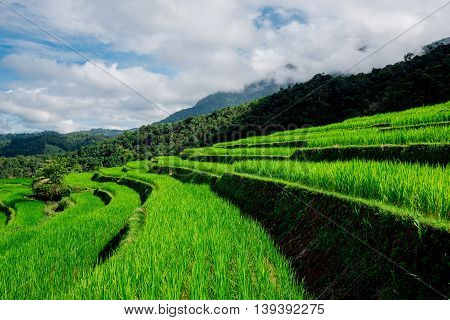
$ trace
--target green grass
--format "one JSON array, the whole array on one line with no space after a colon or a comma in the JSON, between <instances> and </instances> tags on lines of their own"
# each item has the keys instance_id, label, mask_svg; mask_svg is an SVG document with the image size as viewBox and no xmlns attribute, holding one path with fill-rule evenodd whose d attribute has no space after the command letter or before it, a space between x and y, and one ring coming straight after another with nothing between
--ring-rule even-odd
<instances>
[{"instance_id":1,"label":"green grass","mask_svg":"<svg viewBox=\"0 0 450 320\"><path fill-rule=\"evenodd\" d=\"M126 166L127 167L131 169L147 170L148 161L130 161L132 162L128 162Z\"/></svg>"},{"instance_id":2,"label":"green grass","mask_svg":"<svg viewBox=\"0 0 450 320\"><path fill-rule=\"evenodd\" d=\"M0 179L0 202L13 209L15 213L6 227L1 231L16 230L20 228L35 225L44 217L44 205L41 201L33 200L29 198L32 194L31 185L31 179ZM6 221L6 217L3 213L4 218L0 222L4 224Z\"/></svg>"},{"instance_id":3,"label":"green grass","mask_svg":"<svg viewBox=\"0 0 450 320\"><path fill-rule=\"evenodd\" d=\"M370 145L393 144L431 143L448 143L450 135L450 126L441 126L439 127L405 128L400 130L380 130L376 128L372 128L357 130L353 130L337 129L324 132L319 132L307 133L299 135L294 134L286 135L273 135L256 137L252 137L240 140L213 145L218 149L227 145L242 144L271 143L307 140L307 147L324 147L338 145Z\"/></svg>"},{"instance_id":4,"label":"green grass","mask_svg":"<svg viewBox=\"0 0 450 320\"><path fill-rule=\"evenodd\" d=\"M432 217L438 219L448 219L450 210L450 171L448 167L434 167L423 165L354 160L346 162L305 162L287 161L283 162L269 161L247 161L239 163L235 168L236 172L251 174L271 178L275 178L306 185L312 187L362 198L376 200L410 210L414 214Z\"/></svg>"},{"instance_id":5,"label":"green grass","mask_svg":"<svg viewBox=\"0 0 450 320\"><path fill-rule=\"evenodd\" d=\"M113 201L106 207L101 200L90 193L82 193L79 197L86 197L87 206L75 206L53 217L37 229L33 230L35 234L28 241L12 246L0 256L0 268L2 272L0 279L0 299L49 299L60 298L81 278L86 274L90 274L97 261L100 252L106 245L126 224L136 208L140 206L140 200L138 194L126 187L110 183L97 183L90 181L91 174L76 174L68 176L66 180L70 185L82 188L94 188L100 186L114 195Z\"/></svg>"},{"instance_id":6,"label":"green grass","mask_svg":"<svg viewBox=\"0 0 450 320\"><path fill-rule=\"evenodd\" d=\"M229 164L213 162L192 161L180 159L179 157L173 156L164 156L157 158L157 166L164 166L173 167L186 168L221 175L233 171L233 166Z\"/></svg>"},{"instance_id":7,"label":"green grass","mask_svg":"<svg viewBox=\"0 0 450 320\"><path fill-rule=\"evenodd\" d=\"M332 162L308 162L286 161L253 160L238 162L231 164L200 162L184 160L174 157L159 157L158 166L168 166L188 168L216 174L220 174L236 172L283 180L304 185L310 187L365 199L374 200L408 210L411 215L416 218L420 216L440 220L448 220L448 215L450 211L450 174L448 166L444 167L436 167L424 165L401 163L366 161L360 160Z\"/></svg>"},{"instance_id":8,"label":"green grass","mask_svg":"<svg viewBox=\"0 0 450 320\"><path fill-rule=\"evenodd\" d=\"M348 132L326 137L308 140L308 147L322 147L340 145L346 146L349 145L371 145L394 144L399 145L417 143L448 143L450 140L450 127L427 127L423 128L389 131L374 132L371 130L363 130L355 132Z\"/></svg>"},{"instance_id":9,"label":"green grass","mask_svg":"<svg viewBox=\"0 0 450 320\"><path fill-rule=\"evenodd\" d=\"M0 230L5 226L7 221L7 217L5 213L0 210Z\"/></svg>"},{"instance_id":10,"label":"green grass","mask_svg":"<svg viewBox=\"0 0 450 320\"><path fill-rule=\"evenodd\" d=\"M272 148L242 148L230 149L220 148L206 147L204 148L191 148L185 149L182 153L183 155L194 156L206 156L210 155L231 156L290 156L299 148L286 148L282 147Z\"/></svg>"},{"instance_id":11,"label":"green grass","mask_svg":"<svg viewBox=\"0 0 450 320\"><path fill-rule=\"evenodd\" d=\"M237 208L214 194L207 185L183 184L170 177L129 171L127 177L151 183L155 188L144 206L146 215L145 223L134 240L122 246L112 258L96 268L92 274L87 274L76 288L70 292L69 297L95 299L298 299L304 296L302 288L296 285L289 265L259 225L251 220L243 217ZM116 169L108 169L101 172L122 177L123 172Z\"/></svg>"},{"instance_id":12,"label":"green grass","mask_svg":"<svg viewBox=\"0 0 450 320\"><path fill-rule=\"evenodd\" d=\"M4 253L12 248L15 248L25 243L35 237L39 236L41 228L50 220L50 216L46 219L41 220L39 224L28 226L24 228L12 228L8 230L7 229L8 233L4 232L5 233L0 234L0 255L3 255ZM58 214L74 214L95 208L98 203L97 199L89 192L85 192L83 193L76 193L71 195L71 199L76 203L76 209L72 208Z\"/></svg>"},{"instance_id":13,"label":"green grass","mask_svg":"<svg viewBox=\"0 0 450 320\"><path fill-rule=\"evenodd\" d=\"M448 126L420 128L400 128L389 133L372 126L381 124L388 123L395 127L399 127L411 125L429 124L450 121L450 102L447 103L424 107L411 109L404 111L349 119L343 122L323 126L284 131L265 136L250 137L234 141L220 143L213 145L216 147L223 147L241 144L252 144L286 142L308 140L308 146L331 146L334 144L349 145L370 144L394 144L409 143L432 142L448 142L449 131Z\"/></svg>"},{"instance_id":14,"label":"green grass","mask_svg":"<svg viewBox=\"0 0 450 320\"><path fill-rule=\"evenodd\" d=\"M324 126L299 129L280 132L273 134L272 136L293 135L316 132L323 132L338 129L360 129L366 127L383 124L389 124L392 126L402 126L424 124L450 121L450 102L445 103L429 106L414 108L398 112L384 113L371 116L361 117L355 117L347 120L340 123L336 123Z\"/></svg>"}]
</instances>

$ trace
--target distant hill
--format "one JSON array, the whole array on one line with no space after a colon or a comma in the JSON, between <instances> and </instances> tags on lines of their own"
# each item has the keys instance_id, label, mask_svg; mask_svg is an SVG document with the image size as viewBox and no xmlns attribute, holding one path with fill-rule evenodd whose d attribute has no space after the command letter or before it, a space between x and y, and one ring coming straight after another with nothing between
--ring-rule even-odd
<instances>
[{"instance_id":1,"label":"distant hill","mask_svg":"<svg viewBox=\"0 0 450 320\"><path fill-rule=\"evenodd\" d=\"M80 131L72 133L66 134L69 135L84 133L87 133L97 135L102 135L106 137L114 137L124 132L123 130L106 129L100 128L94 128L96 129L92 129L85 131Z\"/></svg>"},{"instance_id":2,"label":"distant hill","mask_svg":"<svg viewBox=\"0 0 450 320\"><path fill-rule=\"evenodd\" d=\"M270 95L278 91L282 87L273 80L263 80L247 85L242 91L234 92L218 92L207 96L199 101L192 107L176 112L165 119L160 121L159 123L169 123L183 120L193 116L209 114L221 108L238 105Z\"/></svg>"},{"instance_id":3,"label":"distant hill","mask_svg":"<svg viewBox=\"0 0 450 320\"><path fill-rule=\"evenodd\" d=\"M203 147L219 142L234 140L252 135L265 135L276 131L308 126L318 126L342 121L348 118L404 110L408 108L450 101L450 45L439 45L425 53L385 67L373 69L370 73L335 76L319 74L307 82L290 85L274 94L250 103L224 108L207 115L195 116L175 123L155 124L141 127L138 131L126 133L110 140L83 148L74 157L88 169L98 166L113 166L122 165L129 158L138 158L147 159L154 156L176 154L188 147Z\"/></svg>"},{"instance_id":4,"label":"distant hill","mask_svg":"<svg viewBox=\"0 0 450 320\"><path fill-rule=\"evenodd\" d=\"M143 126L136 130L129 130L113 138L106 139L98 143L82 147L78 150L66 153L71 164L80 164L84 170L92 171L102 166L107 167L120 166L131 160L142 159L149 159L156 156L178 154L186 148L210 146L215 143L240 139L248 136L263 135L278 131L308 126L318 126L342 121L349 118L403 110L414 107L450 101L450 45L437 45L422 53L383 68L375 68L371 72L351 75L334 75L318 74L308 81L288 86L267 97L237 106L224 108L207 115L194 116L174 123L154 124ZM0 158L0 177L30 175L35 161L18 158Z\"/></svg>"},{"instance_id":5,"label":"distant hill","mask_svg":"<svg viewBox=\"0 0 450 320\"><path fill-rule=\"evenodd\" d=\"M450 43L450 37L448 37L434 42L423 47L422 49L424 53L428 53L429 52L437 47L444 45L449 45Z\"/></svg>"},{"instance_id":6,"label":"distant hill","mask_svg":"<svg viewBox=\"0 0 450 320\"><path fill-rule=\"evenodd\" d=\"M97 143L108 138L112 138L124 132L120 130L96 129L92 129L87 131L82 131L65 134L49 131L33 133L5 134L0 134L0 156L11 157L22 155L24 156L43 155L43 154L50 155L62 154L68 151L76 150L82 147Z\"/></svg>"}]
</instances>

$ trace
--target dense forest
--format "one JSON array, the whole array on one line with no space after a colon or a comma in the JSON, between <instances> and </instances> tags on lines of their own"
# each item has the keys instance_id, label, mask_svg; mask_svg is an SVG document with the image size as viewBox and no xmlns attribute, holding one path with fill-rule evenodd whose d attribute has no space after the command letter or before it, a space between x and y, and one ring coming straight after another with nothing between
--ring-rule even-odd
<instances>
[{"instance_id":1,"label":"dense forest","mask_svg":"<svg viewBox=\"0 0 450 320\"><path fill-rule=\"evenodd\" d=\"M108 138L116 136L123 132L119 130L97 129L92 129L88 131L82 131L65 134L49 131L33 133L5 134L0 134L0 156L11 157L22 155L24 156L44 155L42 154L52 155L65 153L67 151L72 151L80 149L81 147L97 143Z\"/></svg>"},{"instance_id":2,"label":"dense forest","mask_svg":"<svg viewBox=\"0 0 450 320\"><path fill-rule=\"evenodd\" d=\"M243 105L221 109L209 115L196 116L174 123L148 125L132 131L127 131L120 135L67 153L70 165L80 165L85 170L92 170L100 166L119 166L132 159L142 159L163 154L176 154L188 147L200 147L223 141L300 127L322 125L340 121L352 117L392 111L398 111L418 106L442 102L450 100L450 44L427 48L424 54L416 56L406 55L404 61L378 69L373 69L371 73L346 76L333 76L322 74L317 75L308 81L284 88L272 95ZM19 160L13 158L2 158L0 176L4 177L17 175L11 169L10 162ZM27 173L33 171L23 167L22 172ZM21 165L27 166L27 161L22 158Z\"/></svg>"}]
</instances>

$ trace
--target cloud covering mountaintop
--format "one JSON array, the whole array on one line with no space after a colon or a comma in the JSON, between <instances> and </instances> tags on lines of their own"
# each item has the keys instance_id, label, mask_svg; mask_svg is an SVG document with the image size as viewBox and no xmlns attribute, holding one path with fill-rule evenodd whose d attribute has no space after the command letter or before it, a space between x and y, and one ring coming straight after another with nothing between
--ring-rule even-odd
<instances>
[{"instance_id":1,"label":"cloud covering mountaintop","mask_svg":"<svg viewBox=\"0 0 450 320\"><path fill-rule=\"evenodd\" d=\"M273 78L282 83L290 78L301 81L311 78L314 74L343 72L355 63L442 5L443 1L358 1L354 0L332 1L266 0L162 1L114 1L28 0L24 1L6 1L11 7L69 44L113 75L161 106L166 112L157 108L10 10L1 5L0 16L0 131L51 130L66 132L100 127L122 129L132 128L166 118L168 114L193 105L201 98L213 92L241 90L246 84L263 79ZM418 52L423 45L448 36L450 31L447 21L450 10L447 6L394 42L350 71L363 72L401 60L406 52ZM291 64L296 68L284 68Z\"/></svg>"}]
</instances>

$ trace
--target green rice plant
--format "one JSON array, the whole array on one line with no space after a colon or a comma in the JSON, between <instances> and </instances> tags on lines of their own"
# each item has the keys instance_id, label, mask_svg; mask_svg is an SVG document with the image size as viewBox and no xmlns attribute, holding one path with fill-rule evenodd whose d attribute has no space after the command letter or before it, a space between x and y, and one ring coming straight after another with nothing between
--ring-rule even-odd
<instances>
[{"instance_id":1,"label":"green rice plant","mask_svg":"<svg viewBox=\"0 0 450 320\"><path fill-rule=\"evenodd\" d=\"M6 213L5 213L0 210L0 229L1 229L6 225L7 221L7 217Z\"/></svg>"},{"instance_id":2,"label":"green rice plant","mask_svg":"<svg viewBox=\"0 0 450 320\"><path fill-rule=\"evenodd\" d=\"M286 161L254 160L237 162L230 164L201 162L184 160L176 157L158 157L158 166L178 167L196 170L220 175L233 172L249 174L274 179L279 179L323 190L337 192L342 194L376 201L405 209L414 217L428 217L432 219L447 220L450 209L450 176L448 167L436 167L425 165L391 162L382 162L358 160L333 162L308 162Z\"/></svg>"},{"instance_id":3,"label":"green rice plant","mask_svg":"<svg viewBox=\"0 0 450 320\"><path fill-rule=\"evenodd\" d=\"M38 235L40 230L45 223L49 221L49 219L41 220L39 224L26 226L21 228L12 228L8 230L3 232L0 237L0 255L2 255L8 250L19 246L23 244ZM75 193L71 195L71 200L76 202L77 210L73 209L67 212L70 214L85 211L93 208L93 204L97 203L95 198L93 198L89 191L84 193L86 194Z\"/></svg>"},{"instance_id":4,"label":"green rice plant","mask_svg":"<svg viewBox=\"0 0 450 320\"><path fill-rule=\"evenodd\" d=\"M31 179L2 179L0 182L0 201L14 210L14 215L9 222L7 227L2 229L3 231L12 230L16 230L19 228L35 225L44 217L44 205L41 201L33 200L29 197L32 195L31 184Z\"/></svg>"},{"instance_id":5,"label":"green rice plant","mask_svg":"<svg viewBox=\"0 0 450 320\"><path fill-rule=\"evenodd\" d=\"M127 163L127 166L128 168L142 171L146 171L147 170L149 161L144 161L140 160L142 161L132 161Z\"/></svg>"},{"instance_id":6,"label":"green rice plant","mask_svg":"<svg viewBox=\"0 0 450 320\"><path fill-rule=\"evenodd\" d=\"M450 206L450 172L448 167L435 167L414 164L355 160L346 162L306 162L284 161L264 161L248 161L236 163L234 170L238 172L287 181L304 185L311 187L366 199L374 200L409 210L413 216L421 216L445 220L449 218Z\"/></svg>"},{"instance_id":7,"label":"green rice plant","mask_svg":"<svg viewBox=\"0 0 450 320\"><path fill-rule=\"evenodd\" d=\"M337 123L324 126L298 129L279 132L270 135L264 136L251 137L234 141L215 144L214 147L224 147L232 145L289 142L307 140L309 146L318 146L320 142L322 146L329 146L329 143L325 145L325 137L331 137L338 138L342 136L347 136L346 145L357 145L362 140L357 137L369 135L376 141L370 144L394 144L400 139L396 134L388 135L380 134L380 130L376 126L384 123L388 123L392 126L403 126L444 122L450 121L450 102L446 103L432 106L410 109L406 111L382 114L372 116L349 119L341 123ZM404 138L405 143L432 142L448 142L448 125L439 130L439 127L415 128L402 128L395 131L409 131L399 136ZM426 138L426 134L430 134L430 138ZM355 140L351 139L355 134ZM441 136L447 135L446 139ZM418 129L429 129L424 131ZM382 138L375 138L379 136Z\"/></svg>"},{"instance_id":8,"label":"green rice plant","mask_svg":"<svg viewBox=\"0 0 450 320\"><path fill-rule=\"evenodd\" d=\"M375 132L366 130L351 132L347 132L341 135L329 136L321 138L317 138L308 140L308 147L322 147L340 145L372 145L393 144L400 145L416 143L448 143L450 140L450 127L427 127L423 128L419 128L403 130Z\"/></svg>"},{"instance_id":9,"label":"green rice plant","mask_svg":"<svg viewBox=\"0 0 450 320\"><path fill-rule=\"evenodd\" d=\"M8 179L0 179L0 185L8 184L11 185L16 185L31 186L32 182L32 179L28 178L12 178Z\"/></svg>"},{"instance_id":10,"label":"green rice plant","mask_svg":"<svg viewBox=\"0 0 450 320\"><path fill-rule=\"evenodd\" d=\"M157 161L157 166L162 166L183 168L192 169L199 171L207 172L221 175L233 171L233 166L229 164L214 162L210 162L192 161L180 159L179 157L173 156L162 156L157 158L158 162Z\"/></svg>"},{"instance_id":11,"label":"green rice plant","mask_svg":"<svg viewBox=\"0 0 450 320\"><path fill-rule=\"evenodd\" d=\"M450 101L445 103L429 106L414 108L403 111L377 114L372 116L358 117L351 118L340 123L336 123L328 125L315 127L305 128L280 132L275 133L271 136L295 135L316 132L321 132L338 129L357 129L366 128L372 126L387 124L391 126L400 126L445 122L450 120Z\"/></svg>"},{"instance_id":12,"label":"green rice plant","mask_svg":"<svg viewBox=\"0 0 450 320\"><path fill-rule=\"evenodd\" d=\"M137 171L128 171L126 177L143 181L156 186L144 206L145 223L133 241L124 243L113 257L94 269L93 273L83 274L83 278L64 298L103 299L299 299L305 296L302 287L295 283L293 273L288 263L281 255L268 236L256 222L242 216L238 209L212 192L207 185L184 184L168 176L141 173Z\"/></svg>"},{"instance_id":13,"label":"green rice plant","mask_svg":"<svg viewBox=\"0 0 450 320\"><path fill-rule=\"evenodd\" d=\"M381 131L377 128L370 128L357 130L337 129L324 132L315 132L298 135L291 134L286 135L253 137L236 141L225 143L215 145L215 149L229 145L239 144L272 143L307 140L307 147L321 147L337 145L366 145L389 144L433 143L448 143L450 139L450 126L440 126L436 127L405 128L400 130L383 130Z\"/></svg>"},{"instance_id":14,"label":"green rice plant","mask_svg":"<svg viewBox=\"0 0 450 320\"><path fill-rule=\"evenodd\" d=\"M203 148L191 148L185 149L182 153L182 155L191 156L219 155L230 156L290 156L299 148L287 148L283 147L273 148L241 148L231 149L208 147Z\"/></svg>"},{"instance_id":15,"label":"green rice plant","mask_svg":"<svg viewBox=\"0 0 450 320\"><path fill-rule=\"evenodd\" d=\"M90 193L82 193L79 197L84 197L88 206L75 206L55 216L33 230L33 236L27 241L10 247L0 255L0 268L2 272L0 279L0 299L46 299L59 298L83 276L92 272L93 266L97 263L100 253L128 222L128 220L140 203L139 195L127 187L117 185L113 183L97 183L90 180L92 174L75 174L66 178L66 182L76 188L94 188L100 186L115 196L108 206L104 206L100 198L94 196ZM77 202L82 201L78 197Z\"/></svg>"}]
</instances>

